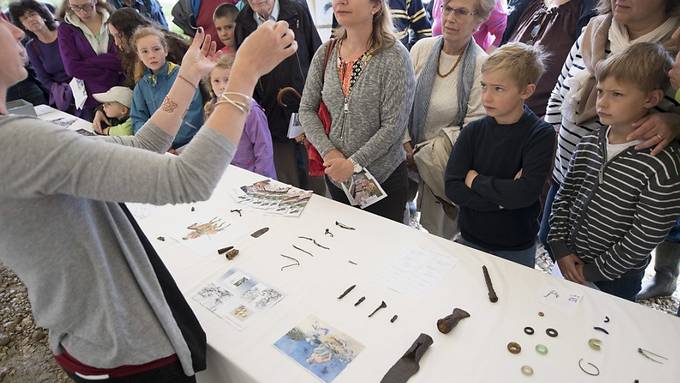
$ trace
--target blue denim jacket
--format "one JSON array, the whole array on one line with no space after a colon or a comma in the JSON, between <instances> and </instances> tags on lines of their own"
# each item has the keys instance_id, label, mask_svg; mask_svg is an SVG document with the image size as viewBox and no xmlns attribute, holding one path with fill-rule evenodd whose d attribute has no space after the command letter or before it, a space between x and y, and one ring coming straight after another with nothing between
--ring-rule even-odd
<instances>
[{"instance_id":1,"label":"blue denim jacket","mask_svg":"<svg viewBox=\"0 0 680 383\"><path fill-rule=\"evenodd\" d=\"M150 117L160 106L175 80L179 72L179 66L167 61L158 74L153 74L150 69L146 69L143 77L139 80L134 89L130 114L132 119L133 130L136 134ZM187 144L203 124L203 98L198 89L195 94L184 117L180 128L171 147L177 148Z\"/></svg>"}]
</instances>

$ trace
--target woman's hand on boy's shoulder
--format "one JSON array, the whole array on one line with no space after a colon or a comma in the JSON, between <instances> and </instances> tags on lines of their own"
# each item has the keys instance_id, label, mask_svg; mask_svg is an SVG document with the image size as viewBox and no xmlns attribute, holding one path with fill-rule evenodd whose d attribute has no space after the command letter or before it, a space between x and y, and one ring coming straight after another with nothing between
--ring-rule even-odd
<instances>
[{"instance_id":1,"label":"woman's hand on boy's shoulder","mask_svg":"<svg viewBox=\"0 0 680 383\"><path fill-rule=\"evenodd\" d=\"M673 141L680 135L680 115L675 113L665 112L667 113L656 113L650 114L632 124L636 129L627 137L630 141L638 139L644 141L635 147L636 151L654 147L650 155L656 155L662 151Z\"/></svg>"}]
</instances>

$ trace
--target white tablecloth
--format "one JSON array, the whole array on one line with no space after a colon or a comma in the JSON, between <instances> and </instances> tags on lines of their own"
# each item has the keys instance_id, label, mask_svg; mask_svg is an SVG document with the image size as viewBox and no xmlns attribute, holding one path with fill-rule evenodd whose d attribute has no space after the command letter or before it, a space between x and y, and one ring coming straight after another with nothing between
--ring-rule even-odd
<instances>
[{"instance_id":1,"label":"white tablecloth","mask_svg":"<svg viewBox=\"0 0 680 383\"><path fill-rule=\"evenodd\" d=\"M358 340L366 348L333 382L378 382L422 332L430 335L435 342L420 361L420 371L408 382L634 382L680 382L680 320L676 317L526 268L362 211L314 195L299 218L268 215L253 209L244 209L242 218L228 211L240 207L231 196L233 188L263 179L258 175L230 166L209 202L161 207L131 204L131 210L175 278L206 331L209 345L208 370L198 374L199 382L316 382L320 381L273 346L274 342L311 314ZM190 299L202 285L235 266L287 295L273 308L260 314L241 331ZM231 262L216 253L217 248L159 240L158 236L175 236L191 224L211 215L228 215L231 224L225 231L231 239L223 245L236 245L241 253ZM432 286L388 288L395 283L386 276L409 253L451 257L452 265ZM451 313L456 306L472 314L447 335L437 332L436 320ZM490 303L480 268L483 264L488 266L500 301ZM669 358L662 364L655 363L638 354L638 346ZM578 364L580 358L599 367L600 375L592 378L581 371ZM297 257L302 266L279 270L287 262L279 253ZM38 114L45 120L64 117L64 113L43 108ZM507 352L506 345L513 340L521 344L522 352L516 356ZM331 250L320 249L296 236L314 237ZM591 337L602 340L602 351L594 351L586 344ZM368 314L384 299L389 306L369 319ZM271 230L256 240L248 234L266 226ZM337 296L353 283L358 286L345 298L338 301ZM519 370L524 364L532 367L535 375L526 378ZM540 355L533 349L537 343L548 347L548 355ZM293 243L314 253L314 258L292 249ZM355 227L354 231L343 230L335 225L336 220ZM89 123L80 120L69 129L89 128ZM555 328L559 334L555 339L544 334L547 328ZM581 296L579 304L568 303L571 295ZM593 330L593 325L608 329L609 335ZM358 308L353 305L361 295L367 298ZM535 335L524 334L525 326L534 327ZM424 272L416 265L408 265L419 275ZM335 237L324 236L324 228L329 228ZM388 320L396 313L399 317L394 324ZM549 292L554 291L561 296L557 301ZM424 270L436 276L437 270Z\"/></svg>"},{"instance_id":2,"label":"white tablecloth","mask_svg":"<svg viewBox=\"0 0 680 383\"><path fill-rule=\"evenodd\" d=\"M201 382L313 382L318 380L273 346L275 341L311 314L358 340L366 347L351 364L336 378L335 382L377 382L404 353L421 332L431 335L435 342L420 362L421 369L409 382L499 382L503 381L578 382L584 381L621 382L678 382L680 375L677 361L680 356L680 320L676 317L532 270L315 195L299 218L266 215L257 210L244 210L242 219L234 215L233 225L225 230L234 230L234 242L241 251L235 260L229 261L212 249L186 247L180 250L173 244L158 241L156 237L175 230L171 226L192 223L192 214L214 211L222 214L240 206L230 197L231 189L263 179L256 175L230 166L212 198L192 212L188 204L155 208L134 206L142 227L149 236L193 307L207 334L210 351L208 370L198 375ZM190 299L202 284L235 266L259 280L283 291L287 297L243 330L239 330ZM454 267L430 290L402 288L400 293L388 288L385 271L407 251L443 254L454 258ZM447 335L437 332L436 320L451 313L454 307L463 308L472 314ZM496 304L489 302L481 270L487 264L500 299ZM597 365L601 372L598 378L587 376L577 367L580 358ZM654 363L638 354L638 346L669 358L664 364ZM288 263L279 253L297 257L303 265L281 271L280 267ZM332 249L327 251L295 238L300 235L312 237ZM517 355L510 354L505 347L510 340L520 343L524 349ZM591 350L587 343L590 338L597 338L603 341L601 352ZM271 230L258 239L251 239L247 234L265 226ZM387 302L388 307L369 319L367 315L382 301ZM521 365L529 365L536 371L530 379L520 373ZM292 249L292 242L314 253L313 258ZM338 301L337 296L352 284L358 285L347 297ZM537 343L548 346L548 355L540 355L533 349ZM356 231L347 231L335 226L335 220L356 227ZM555 328L559 334L557 338L547 337L546 328ZM570 295L582 296L580 304L567 303ZM554 295L544 296L553 290L562 296L559 304L553 301ZM523 330L527 326L534 327L535 335L526 335ZM609 335L593 330L593 325L608 329ZM326 227L336 235L333 239L323 236ZM367 298L359 307L353 305L361 295ZM395 323L388 322L394 313L400 316Z\"/></svg>"}]
</instances>

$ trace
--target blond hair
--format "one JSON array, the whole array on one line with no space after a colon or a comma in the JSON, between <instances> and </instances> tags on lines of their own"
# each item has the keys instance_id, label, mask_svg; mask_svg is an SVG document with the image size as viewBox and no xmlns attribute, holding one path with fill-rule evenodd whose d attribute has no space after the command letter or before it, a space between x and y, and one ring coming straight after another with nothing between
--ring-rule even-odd
<instances>
[{"instance_id":1,"label":"blond hair","mask_svg":"<svg viewBox=\"0 0 680 383\"><path fill-rule=\"evenodd\" d=\"M168 46L167 42L165 38L164 32L157 28L150 26L145 27L141 27L136 29L131 39L131 45L137 52L137 43L139 39L149 36L154 36L158 37L161 44L164 49L168 52Z\"/></svg>"},{"instance_id":2,"label":"blond hair","mask_svg":"<svg viewBox=\"0 0 680 383\"><path fill-rule=\"evenodd\" d=\"M214 110L216 102L215 98L218 96L213 92L211 80L213 71L216 69L230 70L233 65L234 61L234 57L230 55L224 54L218 58L215 66L208 75L204 78L204 82L208 84L210 94L211 98L205 103L204 108L204 118L207 119Z\"/></svg>"},{"instance_id":3,"label":"blond hair","mask_svg":"<svg viewBox=\"0 0 680 383\"><path fill-rule=\"evenodd\" d=\"M385 0L370 0L370 2L380 4L379 10L373 15L372 24L372 31L370 41L370 49L375 52L393 46L397 40L393 28L393 24L389 7L385 2ZM347 38L347 34L344 27L340 26L333 34L341 39Z\"/></svg>"},{"instance_id":4,"label":"blond hair","mask_svg":"<svg viewBox=\"0 0 680 383\"><path fill-rule=\"evenodd\" d=\"M530 84L536 84L545 71L545 64L544 66L545 55L540 47L532 46L517 42L506 44L495 50L487 59L482 66L481 71L484 72L502 70L509 74L510 77L516 80L518 85L523 88Z\"/></svg>"},{"instance_id":5,"label":"blond hair","mask_svg":"<svg viewBox=\"0 0 680 383\"><path fill-rule=\"evenodd\" d=\"M635 85L644 92L649 92L655 90L665 90L670 84L668 73L673 64L673 60L668 51L658 44L654 43L645 42L634 44L622 52L614 54L596 64L595 71L595 76L599 83L610 77L614 79Z\"/></svg>"}]
</instances>

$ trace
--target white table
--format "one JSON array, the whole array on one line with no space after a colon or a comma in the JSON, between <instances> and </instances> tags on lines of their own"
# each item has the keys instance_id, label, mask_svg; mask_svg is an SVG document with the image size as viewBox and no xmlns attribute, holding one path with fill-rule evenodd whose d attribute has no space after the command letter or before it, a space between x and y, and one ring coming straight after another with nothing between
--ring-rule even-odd
<instances>
[{"instance_id":1,"label":"white table","mask_svg":"<svg viewBox=\"0 0 680 383\"><path fill-rule=\"evenodd\" d=\"M680 320L676 317L553 277L318 196L313 196L300 218L266 215L256 210L244 210L242 218L232 213L227 231L237 246L241 253L231 262L216 253L216 249L157 240L157 237L179 232L186 226L213 212L222 216L240 206L230 197L231 189L260 180L261 176L230 166L209 201L197 204L168 206L130 205L141 226L168 267L206 331L209 346L207 370L198 374L199 382L319 382L316 378L274 347L273 343L311 313L362 343L365 349L333 382L377 382L404 353L421 332L431 336L435 341L420 362L420 371L408 382L632 382L677 383L680 379ZM207 281L235 266L285 293L287 297L240 331L189 298ZM435 286L425 293L398 292L386 287L384 274L388 264L399 259L399 254L411 250L451 256L456 263ZM436 320L449 314L455 306L472 314L447 335L437 332ZM490 304L481 271L483 264L489 268L499 300ZM664 364L657 364L637 354L638 346L669 358ZM601 373L598 377L588 376L578 368L579 358L597 365ZM282 252L300 259L302 266L279 270L287 262L278 255ZM332 249L327 251L296 239L299 235L313 237ZM38 117L48 120L64 117L65 113L43 108ZM522 344L522 353L511 355L505 347L511 340ZM593 351L586 344L591 337L603 340L602 351ZM560 305L543 296L554 289L563 296ZM248 234L264 226L271 230L258 239L249 238ZM292 242L316 254L314 259L291 248ZM563 300L571 294L583 296L579 304L565 304ZM382 301L389 306L369 319L367 315ZM533 351L538 343L548 346L549 354L542 356ZM535 369L532 377L524 377L519 370L523 364ZM92 130L89 123L80 120L68 128ZM358 286L341 301L336 297L353 283ZM347 231L335 226L335 220L356 227L356 231ZM560 332L557 338L546 337L545 329L550 327ZM522 332L525 326L532 326L536 333L530 336ZM609 336L592 329L598 325L609 330ZM334 239L323 236L327 227L335 234ZM361 295L367 298L359 307L353 305ZM400 316L395 323L388 322L394 313ZM610 323L602 323L606 315Z\"/></svg>"},{"instance_id":2,"label":"white table","mask_svg":"<svg viewBox=\"0 0 680 383\"><path fill-rule=\"evenodd\" d=\"M198 375L201 382L312 382L320 381L274 347L273 343L311 313L348 334L366 346L357 358L336 378L335 382L378 382L421 332L431 335L435 342L420 362L421 369L409 382L491 382L512 381L565 382L597 381L608 382L678 382L680 378L679 358L680 320L675 317L521 266L315 195L299 218L262 215L258 210L246 210L228 230L233 230L241 253L231 262L209 249L179 250L157 240L170 226L192 221L192 214L211 210L225 212L239 207L229 195L231 189L263 179L258 175L230 166L211 199L192 212L188 205L134 208L144 229L187 297L207 333L209 348L209 369ZM241 331L189 299L203 283L232 267L236 267L285 292L286 296L280 303ZM386 287L380 272L405 249L421 249L455 257L455 265L435 287L425 294L398 293ZM454 307L463 308L472 314L447 335L437 332L436 320L451 313ZM553 288L563 295L573 293L584 296L579 304L553 304L543 296ZM500 301L490 304L481 270L482 263L488 266ZM577 365L580 358L597 365L602 373L596 378L584 374ZM638 354L638 346L670 358L665 364L654 363ZM313 237L332 249L328 252L294 239L300 235ZM300 259L302 266L279 270L287 262L278 255L282 252ZM524 348L519 355L510 354L505 347L509 341L518 341ZM591 337L603 340L602 352L593 351L586 344ZM240 237L265 226L271 230L258 239ZM366 316L384 299L389 306L370 319ZM314 259L292 249L291 242L315 253ZM520 373L521 365L530 365L536 372L529 379ZM534 346L539 343L546 345L550 352L544 356L535 353ZM342 301L336 297L353 283L358 286ZM356 227L356 231L346 231L335 226L335 220ZM545 330L549 326L559 331L557 339L546 336ZM535 333L532 337L523 332L524 326L533 326ZM610 336L593 330L593 326L606 327ZM334 238L323 237L326 226L335 234ZM366 301L356 308L353 302L366 295ZM394 313L400 316L394 324L388 321ZM610 323L602 323L606 315Z\"/></svg>"}]
</instances>

